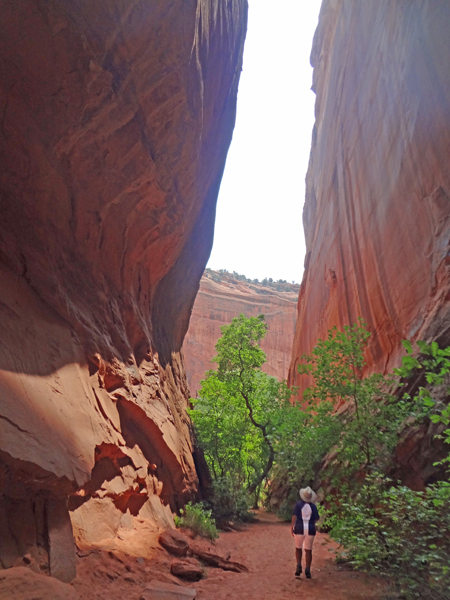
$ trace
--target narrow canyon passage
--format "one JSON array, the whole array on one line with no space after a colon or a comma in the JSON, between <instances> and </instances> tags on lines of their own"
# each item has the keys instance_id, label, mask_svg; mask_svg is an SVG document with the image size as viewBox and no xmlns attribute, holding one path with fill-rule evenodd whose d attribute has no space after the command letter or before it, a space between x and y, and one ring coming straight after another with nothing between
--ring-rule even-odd
<instances>
[{"instance_id":1,"label":"narrow canyon passage","mask_svg":"<svg viewBox=\"0 0 450 600\"><path fill-rule=\"evenodd\" d=\"M241 531L221 533L218 543L221 552L230 553L232 559L248 565L249 573L224 572L217 569L209 569L207 578L190 586L196 589L198 600L236 600L291 600L298 598L305 600L381 600L386 587L382 580L349 570L336 564L333 559L332 544L326 541L327 535L318 533L315 542L312 569L312 580L306 580L303 575L299 580L294 577L295 565L294 544L289 525L280 521L275 515L258 511L257 522L246 527Z\"/></svg>"},{"instance_id":2,"label":"narrow canyon passage","mask_svg":"<svg viewBox=\"0 0 450 600\"><path fill-rule=\"evenodd\" d=\"M343 514L333 534L351 549L382 569L387 579L374 578L337 564L325 535L316 537L311 580L295 578L294 542L287 524L260 510L256 522L220 536L214 551L248 566L249 572L235 573L204 566L204 580L188 584L202 600L385 600L389 576L407 589L402 597L450 600L450 489L446 470L449 439L450 300L450 0L318 0L296 3L302 12L318 1L321 7L311 54L314 125L297 134L293 125L306 114L297 94L284 84L300 81L300 71L276 55L290 38L303 39L302 21L286 4L262 0L52 0L8 0L0 8L0 600L140 600L151 580L173 583L173 558L158 542L161 532L171 528L187 506L205 501L219 524L229 498L236 507L235 523L257 487L270 480L274 511L307 484ZM266 53L254 52L261 89L249 106L258 152L246 148L237 161L243 172L232 195L238 205L227 223L224 265L209 263L215 234L217 201L231 141L239 141L237 98L241 73L253 74L244 50L248 21L263 3L271 20L260 31ZM241 314L268 323L267 339L251 337L249 371L242 370L246 351L230 351L211 379L210 397L219 408L202 410L201 380L209 369L220 330ZM317 375L328 380L336 404L327 411L331 393L304 394L316 377L303 357L315 352L330 330L344 331L361 318L370 336L359 360L353 346L347 374L345 353L331 361L332 343ZM281 198L292 199L298 208L302 199L306 260L298 252L304 239L299 216L282 208ZM305 182L294 151L306 139L309 164ZM404 357L406 374L391 398L389 373L398 373ZM238 239L244 242L245 270L232 262ZM269 139L270 131L289 134L292 145ZM215 447L218 470L205 447L209 437ZM204 441L196 423L209 414ZM293 275L277 271L293 258ZM261 213L270 230L266 234L256 219ZM261 371L260 348L269 358ZM293 175L294 189L284 189L289 175ZM261 260L261 274L251 264ZM334 363L339 377L329 376Z\"/></svg>"}]
</instances>

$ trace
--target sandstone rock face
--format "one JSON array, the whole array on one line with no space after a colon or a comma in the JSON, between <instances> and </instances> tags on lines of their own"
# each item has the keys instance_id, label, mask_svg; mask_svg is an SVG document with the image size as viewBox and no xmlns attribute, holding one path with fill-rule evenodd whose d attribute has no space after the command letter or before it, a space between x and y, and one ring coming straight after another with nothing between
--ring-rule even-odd
<instances>
[{"instance_id":1,"label":"sandstone rock face","mask_svg":"<svg viewBox=\"0 0 450 600\"><path fill-rule=\"evenodd\" d=\"M290 384L305 386L296 369L301 354L310 352L319 337L324 337L330 327L351 324L361 315L367 323L372 335L367 355L370 369L384 371L398 365L403 354L401 339L437 340L450 343L450 162L450 5L446 2L385 0L366 2L355 0L324 0L311 56L314 68L313 87L317 95L311 157L306 182L306 199L303 216L307 247L304 276L300 290L297 325L289 377Z\"/></svg>"},{"instance_id":2,"label":"sandstone rock face","mask_svg":"<svg viewBox=\"0 0 450 600\"><path fill-rule=\"evenodd\" d=\"M93 545L115 536L120 527L127 527L137 514L167 528L172 522L171 512L198 492L186 406L188 392L180 350L196 291L210 251L217 193L232 132L246 21L247 0L236 0L218 5L215 0L113 0L107 3L19 0L2 3L0 25L0 457L0 566L11 567L21 555L30 554L43 569L68 581L74 562L67 507L70 511L78 546Z\"/></svg>"},{"instance_id":3,"label":"sandstone rock face","mask_svg":"<svg viewBox=\"0 0 450 600\"><path fill-rule=\"evenodd\" d=\"M239 280L233 276L212 271L205 273L201 280L199 291L194 304L189 327L183 347L187 378L191 393L194 397L200 388L200 380L204 378L205 372L213 367L212 359L215 354L215 345L221 334L221 326L228 324L241 313L248 317L265 314L268 330L261 345L267 356L267 362L263 368L267 373L280 379L286 379L290 360L296 315L297 293L294 286L280 284L280 288L286 287L287 291L278 290L274 287L270 287Z\"/></svg>"},{"instance_id":4,"label":"sandstone rock face","mask_svg":"<svg viewBox=\"0 0 450 600\"><path fill-rule=\"evenodd\" d=\"M308 383L306 376L300 377L296 367L303 353L310 353L318 337L324 337L330 327L350 324L363 317L372 333L367 353L368 369L372 371L389 371L399 364L403 353L401 339L436 340L443 344L450 344L450 162L450 4L430 0L359 2L355 0L324 0L311 56L314 69L313 88L317 94L311 156L306 181L306 199L303 216L307 247L304 276L300 290L298 314L289 381L303 389ZM434 478L428 467L438 456L422 452L431 446L437 454L438 446L428 432L422 431L397 456L402 480L417 488Z\"/></svg>"}]
</instances>

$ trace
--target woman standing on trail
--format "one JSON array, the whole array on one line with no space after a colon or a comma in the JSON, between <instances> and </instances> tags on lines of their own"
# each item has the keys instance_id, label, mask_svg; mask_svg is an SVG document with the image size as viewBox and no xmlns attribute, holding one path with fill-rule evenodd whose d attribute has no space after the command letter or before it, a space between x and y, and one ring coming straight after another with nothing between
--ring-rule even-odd
<instances>
[{"instance_id":1,"label":"woman standing on trail","mask_svg":"<svg viewBox=\"0 0 450 600\"><path fill-rule=\"evenodd\" d=\"M302 549L304 548L305 552L306 562L305 574L306 578L311 578L311 574L310 570L312 559L312 550L316 529L315 524L320 518L316 504L317 496L311 488L307 487L308 488L300 489L299 493L301 500L296 503L292 514L291 529L292 535L295 539L297 568L295 574L296 578L300 576L302 572Z\"/></svg>"}]
</instances>

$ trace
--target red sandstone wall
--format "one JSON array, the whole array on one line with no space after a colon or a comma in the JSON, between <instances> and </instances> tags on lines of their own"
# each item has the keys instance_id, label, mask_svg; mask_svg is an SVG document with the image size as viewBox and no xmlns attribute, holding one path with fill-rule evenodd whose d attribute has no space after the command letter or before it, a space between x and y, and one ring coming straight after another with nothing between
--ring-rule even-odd
<instances>
[{"instance_id":1,"label":"red sandstone wall","mask_svg":"<svg viewBox=\"0 0 450 600\"><path fill-rule=\"evenodd\" d=\"M208 275L202 277L199 291L194 304L188 332L184 341L183 350L188 383L191 394L195 397L200 387L200 380L204 378L206 370L213 368L211 360L215 354L215 345L221 334L221 326L230 323L232 319L242 313L248 317L264 313L269 329L261 345L267 356L267 362L262 369L279 379L286 379L290 360L296 315L297 293L293 291L277 291L273 288L236 280L231 276L221 275L221 281L215 281Z\"/></svg>"},{"instance_id":2,"label":"red sandstone wall","mask_svg":"<svg viewBox=\"0 0 450 600\"><path fill-rule=\"evenodd\" d=\"M124 516L146 518L158 525L171 524L171 512L197 493L198 483L185 408L188 394L180 350L196 292L212 245L215 203L235 119L236 98L246 24L246 0L235 0L211 12L215 0L60 1L17 0L0 4L0 497L0 566L9 568L18 556L31 552L40 564L49 561L51 574L65 580L73 579L75 557L67 501L78 545L97 544L116 537Z\"/></svg>"},{"instance_id":3,"label":"red sandstone wall","mask_svg":"<svg viewBox=\"0 0 450 600\"><path fill-rule=\"evenodd\" d=\"M299 296L298 315L289 379L290 384L305 386L296 369L301 354L310 352L318 338L324 336L330 327L353 323L361 315L373 333L368 354L370 369L387 370L398 364L402 354L401 339L436 339L450 344L450 245L450 3L430 0L380 0L372 3L355 0L324 0L311 56L314 69L313 88L316 93L316 121L313 133L311 157L306 180L306 199L303 216L307 247L304 276Z\"/></svg>"}]
</instances>

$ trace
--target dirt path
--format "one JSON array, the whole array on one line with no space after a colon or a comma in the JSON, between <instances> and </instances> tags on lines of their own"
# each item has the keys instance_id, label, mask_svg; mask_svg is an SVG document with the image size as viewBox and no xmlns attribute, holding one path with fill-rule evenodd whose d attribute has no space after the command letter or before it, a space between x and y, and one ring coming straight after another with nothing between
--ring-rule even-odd
<instances>
[{"instance_id":1,"label":"dirt path","mask_svg":"<svg viewBox=\"0 0 450 600\"><path fill-rule=\"evenodd\" d=\"M176 559L158 544L159 531L142 522L139 529L121 530L120 535L111 545L79 552L77 577L72 586L76 589L79 600L138 600L148 583L154 579L196 588L198 600L383 600L386 585L378 579L340 567L333 562L332 544L326 542L326 536L317 534L313 552L312 579L307 581L303 576L299 579L294 578L295 566L294 540L290 534L289 524L280 522L273 514L258 511L256 515L258 520L239 531L223 533L215 544L210 544L197 538L195 542L221 555L230 555L231 559L245 564L249 569L249 573L233 573L210 567L204 567L206 578L196 583L187 583L170 576L171 563Z\"/></svg>"},{"instance_id":2,"label":"dirt path","mask_svg":"<svg viewBox=\"0 0 450 600\"><path fill-rule=\"evenodd\" d=\"M259 511L257 515L258 521L241 531L221 534L218 544L221 551L230 552L232 560L241 561L249 567L250 572L239 574L212 569L208 569L208 578L192 585L198 592L198 600L292 600L296 599L307 600L381 600L385 585L377 579L339 567L333 560L333 553L329 551L332 546L325 543L326 537L322 534L317 534L314 548L311 580L305 580L304 575L299 579L294 578L295 564L294 542L290 533L289 524L282 523L273 515Z\"/></svg>"}]
</instances>

